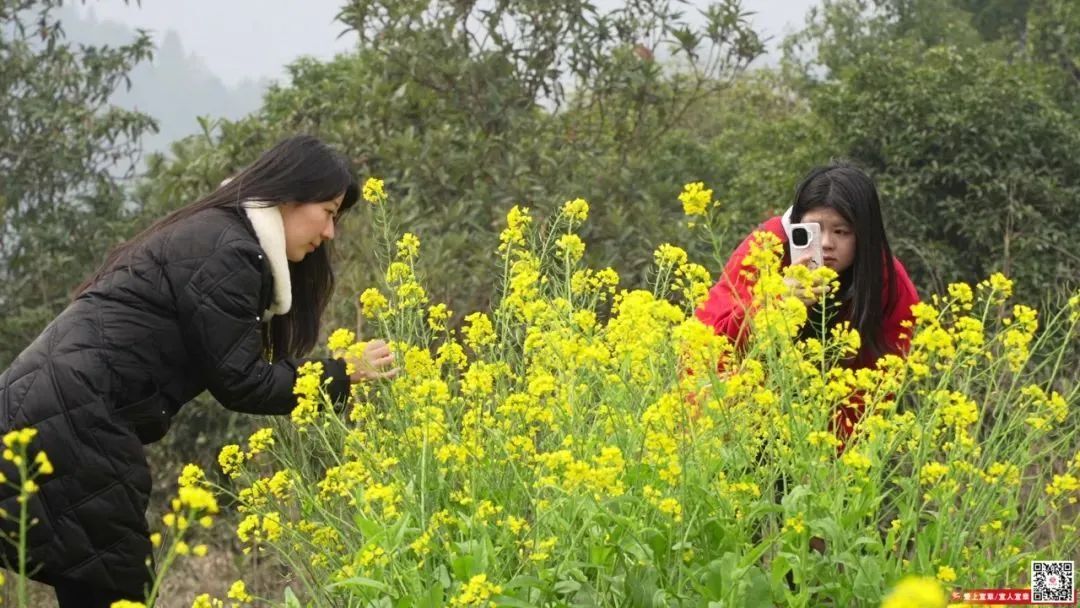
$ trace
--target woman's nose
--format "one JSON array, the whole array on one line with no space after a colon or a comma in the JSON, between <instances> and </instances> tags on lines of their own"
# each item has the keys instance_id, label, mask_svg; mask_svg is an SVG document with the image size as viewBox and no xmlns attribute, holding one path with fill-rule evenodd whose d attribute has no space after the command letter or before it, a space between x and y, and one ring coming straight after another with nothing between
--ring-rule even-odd
<instances>
[{"instance_id":1,"label":"woman's nose","mask_svg":"<svg viewBox=\"0 0 1080 608\"><path fill-rule=\"evenodd\" d=\"M335 230L336 230L334 221L331 218L328 222L321 235L324 240L332 240L335 235Z\"/></svg>"}]
</instances>

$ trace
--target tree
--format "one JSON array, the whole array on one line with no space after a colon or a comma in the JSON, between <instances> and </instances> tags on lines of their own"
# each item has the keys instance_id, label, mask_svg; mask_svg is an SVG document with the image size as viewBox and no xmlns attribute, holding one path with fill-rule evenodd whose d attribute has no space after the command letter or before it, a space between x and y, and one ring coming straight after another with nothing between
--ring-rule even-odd
<instances>
[{"instance_id":1,"label":"tree","mask_svg":"<svg viewBox=\"0 0 1080 608\"><path fill-rule=\"evenodd\" d=\"M360 49L329 62L302 60L290 66L291 83L270 90L262 110L245 121L217 123L218 129L174 146L174 160L154 160L142 197L153 206L165 207L194 199L284 133L313 132L338 145L354 160L361 176L384 177L402 228L418 234L425 245L420 267L434 296L461 314L485 305L489 296L493 248L506 211L515 203L530 205L544 215L571 198L582 196L594 204L586 235L594 263L616 264L629 280L640 278L650 264L654 245L677 237L681 212L676 198L684 181L703 178L684 169L707 164L682 155L694 133L685 123L695 105L723 90L763 48L736 0L720 2L705 11L705 25L695 28L668 0L644 0L604 13L585 0L473 2L353 0L342 9L340 19L361 36ZM373 240L363 206L345 225L343 286L346 293L376 284L380 269L371 254ZM338 307L338 320L351 312L348 299Z\"/></svg>"},{"instance_id":2,"label":"tree","mask_svg":"<svg viewBox=\"0 0 1080 608\"><path fill-rule=\"evenodd\" d=\"M0 309L4 310L0 331L0 367L4 367L63 308L72 289L126 229L123 224L130 215L121 192L121 180L131 173L137 153L139 135L156 127L151 117L110 106L109 97L126 83L126 75L136 63L150 57L151 45L145 31L129 44L117 47L74 45L67 43L60 23L52 13L63 3L59 0L21 0L0 3L0 193Z\"/></svg>"},{"instance_id":3,"label":"tree","mask_svg":"<svg viewBox=\"0 0 1080 608\"><path fill-rule=\"evenodd\" d=\"M1033 59L1054 69L1060 80L1051 83L1058 85L1062 105L1071 111L1074 116L1080 118L1080 6L1075 2L1068 0L1036 0L1028 14L1026 38L1029 52Z\"/></svg>"},{"instance_id":4,"label":"tree","mask_svg":"<svg viewBox=\"0 0 1080 608\"><path fill-rule=\"evenodd\" d=\"M1080 277L1080 247L1070 233L1080 192L1080 161L1073 152L1080 144L1080 131L1074 118L1055 103L1037 70L974 50L943 45L925 49L907 40L882 44L877 54L863 56L815 93L814 109L829 125L841 149L863 163L876 177L888 204L899 251L926 289L939 291L951 280L978 280L997 270L1014 275L1023 287L1041 293Z\"/></svg>"},{"instance_id":5,"label":"tree","mask_svg":"<svg viewBox=\"0 0 1080 608\"><path fill-rule=\"evenodd\" d=\"M1012 4L984 0L829 0L787 44L787 72L827 129L836 154L859 161L875 175L884 194L898 248L922 288L939 291L950 280L977 281L996 269L1013 273L1024 287L1042 292L1063 282L1073 282L1080 271L1080 250L1065 232L1080 186L1080 166L1069 151L1080 142L1075 97L1069 73L1069 34L1049 23L1072 16L1071 3L1045 0Z\"/></svg>"}]
</instances>

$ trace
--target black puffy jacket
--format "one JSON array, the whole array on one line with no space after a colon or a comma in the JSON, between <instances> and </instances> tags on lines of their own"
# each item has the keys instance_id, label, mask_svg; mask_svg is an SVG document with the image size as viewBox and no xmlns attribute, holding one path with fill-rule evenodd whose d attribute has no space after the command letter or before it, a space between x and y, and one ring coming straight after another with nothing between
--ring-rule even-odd
<instances>
[{"instance_id":1,"label":"black puffy jacket","mask_svg":"<svg viewBox=\"0 0 1080 608\"><path fill-rule=\"evenodd\" d=\"M30 516L37 520L26 538L31 569L39 569L33 578L49 583L76 581L116 590L139 598L150 576L146 563L151 551L146 515L152 481L142 445L162 438L179 407L207 389L225 408L260 414L288 414L297 403L292 390L300 360L266 361L263 345L263 323L288 277L282 234L279 251L268 253L263 233L242 210L222 208L202 211L151 236L134 253L130 263L105 275L67 307L0 377L0 433L31 426L39 431L30 451L45 450L56 471L39 479L40 489L29 502ZM332 397L339 398L349 390L344 363L337 359L324 361ZM19 507L15 490L0 484L0 505L9 515L0 524L6 534L16 530ZM7 564L15 567L15 551L4 542ZM9 462L0 462L9 480L18 478Z\"/></svg>"}]
</instances>

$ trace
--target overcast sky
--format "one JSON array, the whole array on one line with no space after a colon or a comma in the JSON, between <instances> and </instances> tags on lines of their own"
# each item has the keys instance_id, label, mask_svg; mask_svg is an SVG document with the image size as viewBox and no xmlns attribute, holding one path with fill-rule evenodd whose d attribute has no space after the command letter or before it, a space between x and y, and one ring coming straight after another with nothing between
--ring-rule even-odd
<instances>
[{"instance_id":1,"label":"overcast sky","mask_svg":"<svg viewBox=\"0 0 1080 608\"><path fill-rule=\"evenodd\" d=\"M85 13L92 11L99 20L111 20L152 31L157 44L169 28L177 32L185 49L199 57L209 69L230 86L245 79L278 78L284 76L284 66L303 54L327 59L355 45L355 36L340 37L344 27L334 19L342 0L143 0L139 7L134 0L127 4L122 0L88 0L81 10ZM751 20L760 34L773 37L771 48L787 33L803 24L806 11L819 0L742 0L746 9L756 13ZM618 0L597 0L597 6L606 7L618 4ZM706 6L707 0L691 0L690 5Z\"/></svg>"}]
</instances>

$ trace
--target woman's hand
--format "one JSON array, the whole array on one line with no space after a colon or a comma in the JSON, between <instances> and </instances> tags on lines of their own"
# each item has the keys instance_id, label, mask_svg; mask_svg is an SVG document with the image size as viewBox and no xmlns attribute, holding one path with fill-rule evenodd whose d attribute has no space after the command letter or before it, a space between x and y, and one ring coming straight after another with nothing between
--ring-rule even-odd
<instances>
[{"instance_id":1,"label":"woman's hand","mask_svg":"<svg viewBox=\"0 0 1080 608\"><path fill-rule=\"evenodd\" d=\"M829 287L826 283L822 282L812 285L808 288L800 281L792 277L785 277L784 282L788 287L790 294L798 299L808 307L810 307L821 301L824 296L828 291ZM794 264L803 265L813 270L816 264L813 258L813 255L808 253L792 263Z\"/></svg>"},{"instance_id":2,"label":"woman's hand","mask_svg":"<svg viewBox=\"0 0 1080 608\"><path fill-rule=\"evenodd\" d=\"M358 358L349 355L345 355L346 363L351 364L355 370L349 379L353 384L366 380L393 378L400 372L400 368L392 367L395 361L395 356L385 341L380 339L369 341L363 351L362 357Z\"/></svg>"}]
</instances>

